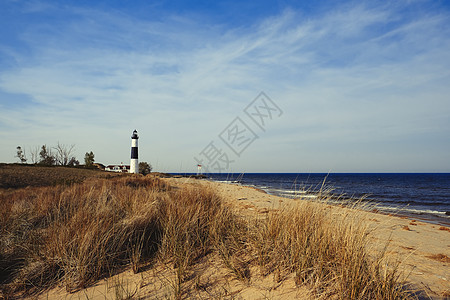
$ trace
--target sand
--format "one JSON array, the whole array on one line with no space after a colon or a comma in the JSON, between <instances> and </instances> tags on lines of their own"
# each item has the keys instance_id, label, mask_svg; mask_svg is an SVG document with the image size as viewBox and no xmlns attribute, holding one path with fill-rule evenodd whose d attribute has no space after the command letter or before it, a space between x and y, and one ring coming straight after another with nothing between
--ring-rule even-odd
<instances>
[{"instance_id":1,"label":"sand","mask_svg":"<svg viewBox=\"0 0 450 300\"><path fill-rule=\"evenodd\" d=\"M374 249L386 247L389 260L400 263L400 268L405 274L410 285L419 290L421 297L425 295L433 299L445 299L450 296L450 228L404 217L388 215L372 212L359 212L371 229ZM187 278L185 285L193 287L194 293L185 298L228 298L233 297L243 299L307 299L311 297L306 289L296 287L291 277L277 284L272 275L265 277L252 276L250 283L244 283L234 278L230 271L222 266L218 257L209 255L192 268L192 278ZM115 276L100 281L94 286L68 295L63 288L56 288L41 295L42 299L122 299L132 296L153 299L166 299L173 298L175 284L175 269L162 265L158 265L135 275L129 270ZM286 206L295 206L298 201L305 201L278 197L250 187L200 180L180 178L167 178L172 185L182 185L187 184L212 186L221 195L228 205L233 206L243 216L265 215L270 210L279 209ZM356 212L352 209L324 204L324 209L332 209L337 214L347 214Z\"/></svg>"},{"instance_id":2,"label":"sand","mask_svg":"<svg viewBox=\"0 0 450 300\"><path fill-rule=\"evenodd\" d=\"M405 217L388 215L370 212L363 212L365 219L373 230L372 237L376 246L383 247L388 243L388 255L394 260L398 260L401 264L401 269L408 275L408 280L416 288L422 290L431 297L438 298L444 295L450 297L450 228L420 221ZM244 210L264 213L271 209L278 209L284 205L295 205L296 200L273 196L253 188L229 184L224 184L213 182L207 183L213 185L225 199ZM349 210L336 206L332 208L342 211Z\"/></svg>"}]
</instances>

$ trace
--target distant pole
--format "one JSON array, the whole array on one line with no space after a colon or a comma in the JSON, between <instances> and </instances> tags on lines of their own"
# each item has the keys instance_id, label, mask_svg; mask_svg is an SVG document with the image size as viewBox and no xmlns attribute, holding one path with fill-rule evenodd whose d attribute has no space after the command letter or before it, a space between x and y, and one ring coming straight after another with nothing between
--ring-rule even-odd
<instances>
[{"instance_id":1,"label":"distant pole","mask_svg":"<svg viewBox=\"0 0 450 300\"><path fill-rule=\"evenodd\" d=\"M198 168L197 175L202 175L202 165L200 164L197 165Z\"/></svg>"},{"instance_id":2,"label":"distant pole","mask_svg":"<svg viewBox=\"0 0 450 300\"><path fill-rule=\"evenodd\" d=\"M132 137L131 153L130 172L131 173L135 173L135 174L139 173L138 153L138 140L139 138L136 130L134 130L131 139Z\"/></svg>"}]
</instances>

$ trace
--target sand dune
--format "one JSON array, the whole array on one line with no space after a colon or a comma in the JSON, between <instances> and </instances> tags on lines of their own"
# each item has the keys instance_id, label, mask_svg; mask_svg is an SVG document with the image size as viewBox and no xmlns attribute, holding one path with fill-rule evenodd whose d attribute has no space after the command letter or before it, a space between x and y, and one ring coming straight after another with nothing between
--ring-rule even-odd
<instances>
[{"instance_id":1,"label":"sand dune","mask_svg":"<svg viewBox=\"0 0 450 300\"><path fill-rule=\"evenodd\" d=\"M400 263L400 269L405 275L410 286L418 290L420 298L445 299L450 296L450 228L402 217L394 216L323 204L323 209L329 209L336 218L354 216L364 219L370 230L371 242L369 246L374 252L386 248L388 260L393 264ZM269 276L252 276L251 281L247 283L236 279L221 263L216 255L208 255L192 267L191 273L197 275L186 279L185 285L190 286L194 293L188 294L182 298L197 298L201 299L214 298L263 299L310 299L314 298L308 289L296 285L293 278L289 277L278 280L275 273ZM130 270L100 281L96 285L75 293L69 294L62 288L57 288L41 295L41 299L125 299L130 296L154 299L164 299L173 297L173 288L176 284L175 270L161 263L134 275ZM233 207L243 216L256 216L264 217L268 212L296 205L302 200L287 199L267 194L257 189L237 185L182 178L166 178L169 183L176 186L189 185L204 185L213 187L221 195L228 205ZM256 275L258 270L251 270Z\"/></svg>"}]
</instances>

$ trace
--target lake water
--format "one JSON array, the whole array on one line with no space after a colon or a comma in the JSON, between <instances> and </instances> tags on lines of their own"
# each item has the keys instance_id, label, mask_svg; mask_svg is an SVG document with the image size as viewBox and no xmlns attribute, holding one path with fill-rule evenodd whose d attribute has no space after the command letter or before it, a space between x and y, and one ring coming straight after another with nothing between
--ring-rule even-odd
<instances>
[{"instance_id":1,"label":"lake water","mask_svg":"<svg viewBox=\"0 0 450 300\"><path fill-rule=\"evenodd\" d=\"M206 174L211 179L217 181L230 182L238 179L241 184L262 189L267 193L290 198L309 197L313 199L315 194L321 190L330 190L333 195L342 199L365 197L365 201L376 203L378 209L384 212L410 216L427 220L433 222L450 225L450 173L401 173L397 174L389 173L342 173L320 174L316 173L310 174L278 173L246 173L242 174Z\"/></svg>"}]
</instances>

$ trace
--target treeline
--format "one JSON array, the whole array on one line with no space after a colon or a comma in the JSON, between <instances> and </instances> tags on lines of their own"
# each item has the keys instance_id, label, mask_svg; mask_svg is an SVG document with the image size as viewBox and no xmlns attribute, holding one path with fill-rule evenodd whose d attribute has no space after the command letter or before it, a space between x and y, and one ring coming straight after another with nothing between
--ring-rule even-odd
<instances>
[{"instance_id":1,"label":"treeline","mask_svg":"<svg viewBox=\"0 0 450 300\"><path fill-rule=\"evenodd\" d=\"M76 167L80 166L80 162L75 158L74 153L75 145L66 145L58 143L56 147L49 147L45 144L40 147L30 148L30 159L32 164L47 166L59 166ZM28 161L25 151L21 146L16 146L16 153L15 157L18 158L19 162L25 165ZM84 167L92 168L95 161L95 154L91 151L85 153L84 162ZM152 165L146 162L139 162L139 173L145 175L150 174L153 168Z\"/></svg>"},{"instance_id":2,"label":"treeline","mask_svg":"<svg viewBox=\"0 0 450 300\"><path fill-rule=\"evenodd\" d=\"M30 163L47 166L64 166L75 167L80 165L80 163L76 158L74 154L75 149L75 145L68 145L62 144L58 143L55 147L49 147L45 144L40 147L30 148ZM24 149L20 146L16 146L16 153L15 157L19 159L19 162L24 164L29 161ZM95 160L95 154L91 151L86 153L84 159L84 165L87 167L92 167Z\"/></svg>"}]
</instances>

